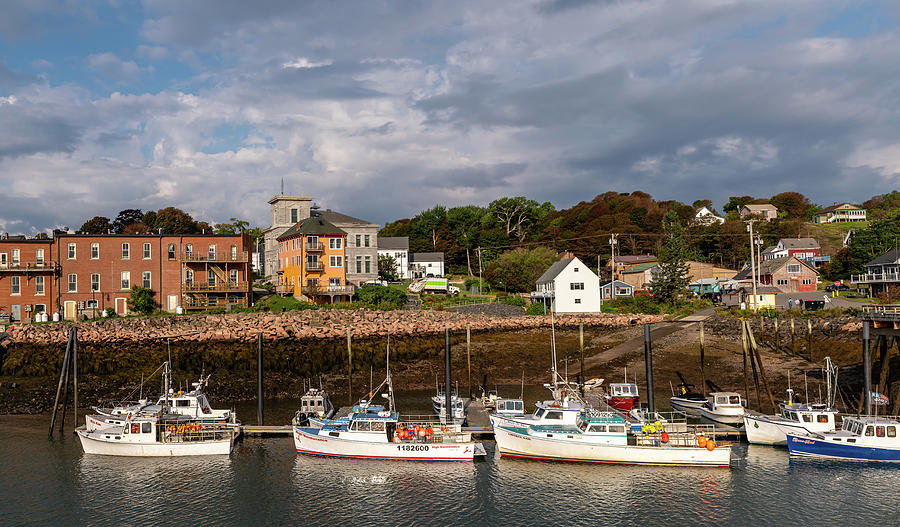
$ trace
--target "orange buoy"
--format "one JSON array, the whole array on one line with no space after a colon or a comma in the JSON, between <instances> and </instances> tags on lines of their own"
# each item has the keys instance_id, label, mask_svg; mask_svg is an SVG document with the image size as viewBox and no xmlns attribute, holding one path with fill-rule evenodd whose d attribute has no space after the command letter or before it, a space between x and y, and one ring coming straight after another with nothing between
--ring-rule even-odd
<instances>
[{"instance_id":1,"label":"orange buoy","mask_svg":"<svg viewBox=\"0 0 900 527\"><path fill-rule=\"evenodd\" d=\"M669 436L667 432L665 431L663 431L661 435L661 439L662 443L668 443L669 441Z\"/></svg>"},{"instance_id":2,"label":"orange buoy","mask_svg":"<svg viewBox=\"0 0 900 527\"><path fill-rule=\"evenodd\" d=\"M698 445L701 449L707 445L707 440L705 436L699 436L697 440Z\"/></svg>"},{"instance_id":3,"label":"orange buoy","mask_svg":"<svg viewBox=\"0 0 900 527\"><path fill-rule=\"evenodd\" d=\"M426 430L425 429L427 435L429 436L433 435L434 432L432 427L430 426L428 426Z\"/></svg>"},{"instance_id":4,"label":"orange buoy","mask_svg":"<svg viewBox=\"0 0 900 527\"><path fill-rule=\"evenodd\" d=\"M716 444L715 444L714 440L711 439L706 442L706 446L707 450L712 451L716 448Z\"/></svg>"}]
</instances>

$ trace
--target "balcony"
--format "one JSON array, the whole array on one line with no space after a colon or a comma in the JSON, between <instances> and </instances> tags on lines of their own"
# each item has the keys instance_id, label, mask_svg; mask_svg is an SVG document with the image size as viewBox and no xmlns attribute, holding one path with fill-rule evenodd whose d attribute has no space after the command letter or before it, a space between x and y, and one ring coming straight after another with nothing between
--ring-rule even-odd
<instances>
[{"instance_id":1,"label":"balcony","mask_svg":"<svg viewBox=\"0 0 900 527\"><path fill-rule=\"evenodd\" d=\"M56 262L48 261L38 262L30 261L28 262L20 262L4 264L0 264L0 272L20 274L18 273L32 273L55 272L58 268Z\"/></svg>"},{"instance_id":2,"label":"balcony","mask_svg":"<svg viewBox=\"0 0 900 527\"><path fill-rule=\"evenodd\" d=\"M318 262L306 262L306 266L305 268L307 272L324 272L324 263L320 261Z\"/></svg>"},{"instance_id":3,"label":"balcony","mask_svg":"<svg viewBox=\"0 0 900 527\"><path fill-rule=\"evenodd\" d=\"M859 284L872 283L885 283L900 282L900 273L895 272L891 273L870 273L854 275L851 275L851 282Z\"/></svg>"},{"instance_id":4,"label":"balcony","mask_svg":"<svg viewBox=\"0 0 900 527\"><path fill-rule=\"evenodd\" d=\"M233 255L229 252L225 252L218 254L187 252L182 253L181 261L187 263L191 262L196 263L247 263L249 260L248 252L244 251Z\"/></svg>"},{"instance_id":5,"label":"balcony","mask_svg":"<svg viewBox=\"0 0 900 527\"><path fill-rule=\"evenodd\" d=\"M277 285L275 288L275 293L282 296L294 295L294 286L288 285Z\"/></svg>"},{"instance_id":6,"label":"balcony","mask_svg":"<svg viewBox=\"0 0 900 527\"><path fill-rule=\"evenodd\" d=\"M307 252L320 252L324 251L324 246L320 243L311 243L307 242L305 245L305 248Z\"/></svg>"},{"instance_id":7,"label":"balcony","mask_svg":"<svg viewBox=\"0 0 900 527\"><path fill-rule=\"evenodd\" d=\"M342 296L340 295L352 296L355 291L355 286L351 285L335 286L329 285L327 286L303 286L301 289L302 294L309 297L322 296Z\"/></svg>"},{"instance_id":8,"label":"balcony","mask_svg":"<svg viewBox=\"0 0 900 527\"><path fill-rule=\"evenodd\" d=\"M185 293L206 292L248 292L248 282L215 281L215 283L201 282L186 282L182 284L182 289Z\"/></svg>"}]
</instances>

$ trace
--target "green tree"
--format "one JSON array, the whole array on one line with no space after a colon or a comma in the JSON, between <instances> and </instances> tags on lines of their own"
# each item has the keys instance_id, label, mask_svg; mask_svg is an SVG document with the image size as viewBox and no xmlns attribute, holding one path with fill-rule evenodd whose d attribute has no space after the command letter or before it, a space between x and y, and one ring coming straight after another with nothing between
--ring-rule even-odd
<instances>
[{"instance_id":1,"label":"green tree","mask_svg":"<svg viewBox=\"0 0 900 527\"><path fill-rule=\"evenodd\" d=\"M100 216L95 216L95 217L85 222L77 232L81 234L106 234L111 228L111 226L109 218Z\"/></svg>"},{"instance_id":2,"label":"green tree","mask_svg":"<svg viewBox=\"0 0 900 527\"><path fill-rule=\"evenodd\" d=\"M124 232L125 228L129 225L143 221L144 215L142 211L138 209L124 209L118 213L116 219L112 222L111 227L114 232L120 234Z\"/></svg>"},{"instance_id":3,"label":"green tree","mask_svg":"<svg viewBox=\"0 0 900 527\"><path fill-rule=\"evenodd\" d=\"M430 209L424 210L415 218L414 218L410 227L411 233L411 237L416 237L420 239L428 238L430 242L430 250L437 250L437 232L446 219L447 209L443 206L439 205Z\"/></svg>"},{"instance_id":4,"label":"green tree","mask_svg":"<svg viewBox=\"0 0 900 527\"><path fill-rule=\"evenodd\" d=\"M397 265L396 261L392 256L385 254L378 256L378 274L380 279L391 282L395 282L399 280Z\"/></svg>"},{"instance_id":5,"label":"green tree","mask_svg":"<svg viewBox=\"0 0 900 527\"><path fill-rule=\"evenodd\" d=\"M756 199L751 196L733 196L729 198L729 202L723 206L723 210L725 213L734 212L739 212L740 208L745 205L753 203Z\"/></svg>"},{"instance_id":6,"label":"green tree","mask_svg":"<svg viewBox=\"0 0 900 527\"><path fill-rule=\"evenodd\" d=\"M405 292L393 287L388 287L371 284L365 284L356 291L355 295L358 300L364 304L371 307L376 307L380 309L398 309L403 307L407 300L407 296Z\"/></svg>"},{"instance_id":7,"label":"green tree","mask_svg":"<svg viewBox=\"0 0 900 527\"><path fill-rule=\"evenodd\" d=\"M687 260L689 256L689 250L683 234L683 229L676 211L671 209L663 218L664 230L663 244L660 250L657 271L650 285L650 289L658 300L675 303L686 292L689 281Z\"/></svg>"},{"instance_id":8,"label":"green tree","mask_svg":"<svg viewBox=\"0 0 900 527\"><path fill-rule=\"evenodd\" d=\"M249 229L249 222L235 218L230 218L230 223L217 224L215 227L215 234L224 235L232 235L239 234L244 231Z\"/></svg>"},{"instance_id":9,"label":"green tree","mask_svg":"<svg viewBox=\"0 0 900 527\"><path fill-rule=\"evenodd\" d=\"M536 201L522 196L509 198L505 197L495 200L489 204L488 209L498 222L505 229L507 236L516 238L522 242L533 228L545 219L547 215L556 209L548 202L540 204Z\"/></svg>"},{"instance_id":10,"label":"green tree","mask_svg":"<svg viewBox=\"0 0 900 527\"><path fill-rule=\"evenodd\" d=\"M447 212L447 221L458 245L466 250L466 264L468 275L473 276L471 258L471 250L475 248L477 240L478 234L481 228L483 218L486 212L483 208L471 205L451 208Z\"/></svg>"},{"instance_id":11,"label":"green tree","mask_svg":"<svg viewBox=\"0 0 900 527\"><path fill-rule=\"evenodd\" d=\"M803 194L796 192L783 192L774 196L770 199L770 203L778 209L780 216L792 219L801 219L808 220L810 217L815 206Z\"/></svg>"},{"instance_id":12,"label":"green tree","mask_svg":"<svg viewBox=\"0 0 900 527\"><path fill-rule=\"evenodd\" d=\"M486 276L494 287L502 287L511 292L523 292L532 291L537 280L557 259L556 252L552 249L541 246L529 249L520 248L502 253L488 268Z\"/></svg>"},{"instance_id":13,"label":"green tree","mask_svg":"<svg viewBox=\"0 0 900 527\"><path fill-rule=\"evenodd\" d=\"M131 310L144 314L152 313L158 306L154 298L156 292L149 288L145 288L138 286L133 286L129 298L128 303Z\"/></svg>"},{"instance_id":14,"label":"green tree","mask_svg":"<svg viewBox=\"0 0 900 527\"><path fill-rule=\"evenodd\" d=\"M194 234L200 232L195 221L190 215L183 211L174 207L167 207L156 212L152 224L147 224L156 229L162 229L162 234Z\"/></svg>"}]
</instances>

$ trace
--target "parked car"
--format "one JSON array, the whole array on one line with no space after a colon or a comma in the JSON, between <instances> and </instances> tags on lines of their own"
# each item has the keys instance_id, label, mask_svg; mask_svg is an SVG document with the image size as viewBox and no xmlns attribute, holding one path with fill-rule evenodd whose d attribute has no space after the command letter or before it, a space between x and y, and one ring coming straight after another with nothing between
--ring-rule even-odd
<instances>
[{"instance_id":1,"label":"parked car","mask_svg":"<svg viewBox=\"0 0 900 527\"><path fill-rule=\"evenodd\" d=\"M851 288L845 284L839 283L834 283L826 286L824 290L828 292L841 291L847 291Z\"/></svg>"}]
</instances>

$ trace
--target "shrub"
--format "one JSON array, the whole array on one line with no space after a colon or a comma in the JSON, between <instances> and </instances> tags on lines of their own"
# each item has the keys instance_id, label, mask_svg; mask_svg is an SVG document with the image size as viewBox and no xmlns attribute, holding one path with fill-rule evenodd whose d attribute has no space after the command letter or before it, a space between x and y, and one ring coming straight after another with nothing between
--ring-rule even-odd
<instances>
[{"instance_id":1,"label":"shrub","mask_svg":"<svg viewBox=\"0 0 900 527\"><path fill-rule=\"evenodd\" d=\"M154 299L155 293L152 289L141 287L136 285L132 287L128 302L130 309L146 315L152 313L158 306Z\"/></svg>"},{"instance_id":2,"label":"shrub","mask_svg":"<svg viewBox=\"0 0 900 527\"><path fill-rule=\"evenodd\" d=\"M514 306L525 307L527 303L525 299L519 296L505 296L501 301L502 304L510 305Z\"/></svg>"},{"instance_id":3,"label":"shrub","mask_svg":"<svg viewBox=\"0 0 900 527\"><path fill-rule=\"evenodd\" d=\"M544 304L535 302L531 304L526 311L526 315L545 315L545 309Z\"/></svg>"},{"instance_id":4,"label":"shrub","mask_svg":"<svg viewBox=\"0 0 900 527\"><path fill-rule=\"evenodd\" d=\"M388 287L371 284L365 284L356 291L355 298L367 307L374 308L384 309L385 306L391 306L391 309L398 309L403 307L407 300L407 296L405 292L393 287Z\"/></svg>"}]
</instances>

